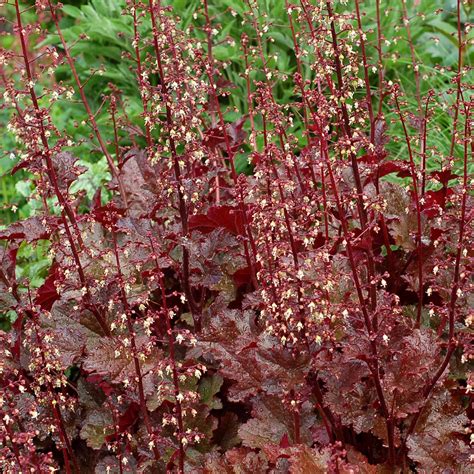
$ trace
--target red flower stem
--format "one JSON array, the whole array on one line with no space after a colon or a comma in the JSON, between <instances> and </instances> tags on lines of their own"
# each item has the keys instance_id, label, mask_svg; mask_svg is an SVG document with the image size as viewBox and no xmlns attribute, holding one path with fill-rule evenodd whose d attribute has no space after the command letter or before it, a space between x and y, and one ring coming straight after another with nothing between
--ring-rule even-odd
<instances>
[{"instance_id":1,"label":"red flower stem","mask_svg":"<svg viewBox=\"0 0 474 474\"><path fill-rule=\"evenodd\" d=\"M76 217L74 212L60 190L55 169L51 157L51 152L44 128L43 119L41 111L33 84L33 76L30 67L30 65L21 17L18 0L15 0L15 6L18 29L18 33L20 40L25 67L26 75L29 82L29 93L31 97L36 117L40 125L40 138L45 151L42 154L45 160L47 168L47 174L59 202L62 206L61 213L61 218L71 249L81 284L87 290L86 297L86 304L90 306L90 292L87 283L77 247L71 232L66 216L68 217L74 229L81 251L84 247L84 243L77 223ZM107 335L109 330L102 317L96 308L90 307L98 322Z\"/></svg>"},{"instance_id":2,"label":"red flower stem","mask_svg":"<svg viewBox=\"0 0 474 474\"><path fill-rule=\"evenodd\" d=\"M203 0L204 9L205 25L204 29L206 34L207 48L207 57L209 66L211 71L210 74L213 75L214 73L214 59L212 50L213 46L212 41L212 28L208 10L208 4L207 0ZM216 125L215 112L219 107L219 103L216 94L211 94L210 99L209 110L211 118L211 126L212 128Z\"/></svg>"},{"instance_id":3,"label":"red flower stem","mask_svg":"<svg viewBox=\"0 0 474 474\"><path fill-rule=\"evenodd\" d=\"M178 442L179 448L178 452L179 474L184 473L184 467L185 453L182 439L185 434L182 408L180 400L179 376L177 368L173 333L171 323L166 297L166 290L162 272L160 268L154 243L152 237L149 237L150 242L154 257L156 270L159 276L159 281L161 293L162 307L166 323L166 327L168 338L169 352L172 372L176 409L178 428Z\"/></svg>"},{"instance_id":4,"label":"red flower stem","mask_svg":"<svg viewBox=\"0 0 474 474\"><path fill-rule=\"evenodd\" d=\"M300 426L301 422L300 417L300 413L294 409L293 414L294 435L294 440L296 444L301 444L301 431Z\"/></svg>"},{"instance_id":5,"label":"red flower stem","mask_svg":"<svg viewBox=\"0 0 474 474\"><path fill-rule=\"evenodd\" d=\"M451 157L453 156L457 133L457 128L459 113L461 93L461 75L463 64L463 42L461 24L461 0L457 0L457 28L458 50L458 64L456 80L457 87L456 98L454 109L453 128L451 136L451 142L449 156Z\"/></svg>"},{"instance_id":6,"label":"red flower stem","mask_svg":"<svg viewBox=\"0 0 474 474\"><path fill-rule=\"evenodd\" d=\"M212 29L208 9L208 5L207 1L204 1L204 12L206 27L205 25L205 30L207 41L207 56L210 67L213 74L214 68L214 59L212 50L213 46L212 41ZM216 95L211 95L208 109L211 117L211 128L214 128L216 124L215 111L219 106L219 105ZM220 178L217 172L215 177L216 189L216 205L220 205ZM216 166L220 157L223 163L224 161L221 153L211 153L216 156ZM244 242L246 257L249 266L248 251L246 243Z\"/></svg>"},{"instance_id":7,"label":"red flower stem","mask_svg":"<svg viewBox=\"0 0 474 474\"><path fill-rule=\"evenodd\" d=\"M457 342L455 338L456 304L458 297L460 274L460 267L463 254L464 238L467 215L468 179L468 138L471 134L470 122L470 108L467 107L466 112L463 169L463 179L462 192L461 213L459 221L459 233L452 286L448 314L449 323L448 342L448 349L442 362L429 384L425 388L423 392L425 402L413 418L406 435L405 443L411 433L413 433L419 418L423 411L434 388L446 369L457 346ZM471 139L471 155L474 155L474 143Z\"/></svg>"},{"instance_id":8,"label":"red flower stem","mask_svg":"<svg viewBox=\"0 0 474 474\"><path fill-rule=\"evenodd\" d=\"M418 113L418 118L421 119L422 113L422 104L420 88L420 74L418 65L416 63L416 58L413 40L412 38L410 25L407 8L406 0L402 0L403 21L407 34L407 43L408 41L411 57L411 61L415 76L416 92L416 97ZM430 97L428 94L425 111L423 116L422 129L420 129L420 138L422 162L421 165L422 180L421 187L421 196L424 196L425 190L426 155L426 134L427 122L428 104Z\"/></svg>"},{"instance_id":9,"label":"red flower stem","mask_svg":"<svg viewBox=\"0 0 474 474\"><path fill-rule=\"evenodd\" d=\"M66 446L62 448L63 459L64 458L66 472L69 474L71 470L68 452L71 457L74 468L74 472L78 474L80 473L79 467L75 458L69 438L67 435L63 421L62 416L56 404L53 408L54 415L59 428L59 432L61 441L64 446ZM54 394L54 388L50 384L49 390ZM57 394L55 400L57 404Z\"/></svg>"},{"instance_id":10,"label":"red flower stem","mask_svg":"<svg viewBox=\"0 0 474 474\"><path fill-rule=\"evenodd\" d=\"M316 407L325 427L326 432L328 436L330 443L334 443L335 439L334 436L333 431L330 426L328 420L324 411L321 406L317 401L316 403Z\"/></svg>"},{"instance_id":11,"label":"red flower stem","mask_svg":"<svg viewBox=\"0 0 474 474\"><path fill-rule=\"evenodd\" d=\"M380 0L376 0L376 12L377 34L377 42L378 62L377 66L378 76L378 85L379 97L378 112L378 116L382 116L383 98L384 100L383 87L383 82L384 76L383 65L382 42L382 30L381 23L380 4Z\"/></svg>"},{"instance_id":12,"label":"red flower stem","mask_svg":"<svg viewBox=\"0 0 474 474\"><path fill-rule=\"evenodd\" d=\"M406 0L402 0L402 8L404 28L406 29L407 37L407 43L408 41L411 56L412 66L415 75L416 93L417 107L419 116L421 116L422 111L422 107L420 87L420 76L417 64L416 63L416 57L415 52L408 15Z\"/></svg>"},{"instance_id":13,"label":"red flower stem","mask_svg":"<svg viewBox=\"0 0 474 474\"><path fill-rule=\"evenodd\" d=\"M300 3L304 12L306 21L308 25L310 31L311 37L314 43L317 44L318 38L318 34L315 30L313 26L312 20L308 10L307 0L300 0ZM330 91L331 95L335 95L335 86L333 81L330 75L326 72L324 72L324 76L328 87ZM325 61L319 49L315 49L318 61L324 65Z\"/></svg>"},{"instance_id":14,"label":"red flower stem","mask_svg":"<svg viewBox=\"0 0 474 474\"><path fill-rule=\"evenodd\" d=\"M300 58L300 52L292 17L291 13L288 11L289 7L288 0L285 0L285 5L290 27L294 49L294 52L297 66L297 70L300 79L297 84L300 89L302 99L303 119L305 126L306 130L309 130L308 116L305 104L305 95L303 71ZM309 141L309 135L308 138Z\"/></svg>"},{"instance_id":15,"label":"red flower stem","mask_svg":"<svg viewBox=\"0 0 474 474\"><path fill-rule=\"evenodd\" d=\"M55 10L55 6L52 5L51 0L48 0L49 9L59 37L63 47L66 58L75 81L83 104L89 119L90 124L99 143L101 149L106 158L110 171L117 181L119 191L125 207L128 208L128 203L126 194L121 177L111 156L103 139L94 116L91 109L84 91L84 87L80 80L71 54L59 24L59 20Z\"/></svg>"},{"instance_id":16,"label":"red flower stem","mask_svg":"<svg viewBox=\"0 0 474 474\"><path fill-rule=\"evenodd\" d=\"M262 65L264 76L269 77L270 72L267 66L267 61L264 54L264 50L260 34L256 34L257 48ZM279 139L281 149L285 150L284 144L288 141L287 135L283 126L277 123L275 127L276 128ZM278 109L278 105L274 97L270 80L269 78L268 81L265 85L264 90L268 93L268 97L274 106ZM306 184L303 180L299 169L294 160L293 161L293 170L300 186L304 191L306 188ZM257 16L253 13L253 8L251 4L251 0L247 0L247 3L252 12L252 25L255 31L260 33L259 25L256 19ZM292 174L285 161L284 162L286 171L289 179L291 180ZM258 7L257 3L254 4Z\"/></svg>"},{"instance_id":17,"label":"red flower stem","mask_svg":"<svg viewBox=\"0 0 474 474\"><path fill-rule=\"evenodd\" d=\"M41 111L33 84L33 75L30 66L30 62L28 58L28 53L18 0L15 0L16 17L18 28L18 34L20 41L25 67L26 76L29 82L28 87L29 93L31 97L36 117L39 123L41 141L45 151L43 153L46 163L48 172L48 176L53 186L57 198L59 202L63 207L72 225L75 227L78 241L82 249L84 245L80 233L78 229L76 217L69 204L60 191L55 170L51 158L51 153L44 128L43 119ZM65 217L64 220L65 227L68 227ZM72 240L70 246L75 247Z\"/></svg>"},{"instance_id":18,"label":"red flower stem","mask_svg":"<svg viewBox=\"0 0 474 474\"><path fill-rule=\"evenodd\" d=\"M135 2L132 8L133 23L134 35L134 49L136 58L137 68L137 79L139 86L140 93L140 97L142 101L144 113L145 130L147 146L151 151L153 144L150 129L150 123L149 118L147 115L148 111L148 107L147 92L145 88L145 83L143 77L143 71L141 59L140 54L140 48L139 43L140 39L138 30L137 13L137 7Z\"/></svg>"},{"instance_id":19,"label":"red flower stem","mask_svg":"<svg viewBox=\"0 0 474 474\"><path fill-rule=\"evenodd\" d=\"M422 247L422 233L421 212L421 208L419 200L418 187L414 159L409 137L404 118L400 108L397 92L395 92L394 96L397 114L398 113L403 130L405 139L407 144L410 167L410 172L412 179L414 198L416 208L417 224L417 241L418 277L418 300L416 322L415 328L419 328L421 324L422 309L423 303L423 270Z\"/></svg>"},{"instance_id":20,"label":"red flower stem","mask_svg":"<svg viewBox=\"0 0 474 474\"><path fill-rule=\"evenodd\" d=\"M178 460L179 466L179 472L180 474L184 473L184 466L185 454L183 442L184 430L184 424L181 403L179 399L180 391L178 373L176 363L176 359L173 334L169 315L167 307L163 275L160 270L159 274L163 308L165 314L166 326L168 337L168 341L173 378L173 382L175 399L178 428L178 434L179 456Z\"/></svg>"},{"instance_id":21,"label":"red flower stem","mask_svg":"<svg viewBox=\"0 0 474 474\"><path fill-rule=\"evenodd\" d=\"M341 217L341 223L347 248L347 251L357 293L370 343L371 350L373 358L372 363L367 362L372 374L382 413L386 422L388 442L389 444L389 462L391 466L395 463L394 427L393 420L391 417L385 399L380 379L376 341L371 320L367 308L355 262L348 226L344 211L340 199L338 190L327 149L327 142L324 135L325 146L323 150L336 204L338 209L338 212Z\"/></svg>"},{"instance_id":22,"label":"red flower stem","mask_svg":"<svg viewBox=\"0 0 474 474\"><path fill-rule=\"evenodd\" d=\"M247 102L249 119L251 127L251 133L250 140L253 152L258 152L256 139L256 135L254 119L254 114L253 97L251 92L250 71L250 67L248 57L248 36L243 34L241 42L243 48L245 65L245 70L244 74L246 82L246 86Z\"/></svg>"},{"instance_id":23,"label":"red flower stem","mask_svg":"<svg viewBox=\"0 0 474 474\"><path fill-rule=\"evenodd\" d=\"M164 98L166 113L166 120L168 132L172 129L173 121L167 98L168 92L167 84L161 58L161 50L158 41L158 31L155 12L154 0L149 0L149 7L152 26L153 44L156 59L161 82L161 91ZM173 138L169 135L170 149L173 162L173 167L177 184L177 190L179 205L179 210L183 237L187 238L189 234L188 223L188 212L182 189L182 183L180 167L175 142ZM197 304L191 289L190 281L189 262L189 252L186 246L182 244L183 260L183 287L193 318L196 332L200 332L201 328L201 309ZM158 0L158 9L161 9L161 2Z\"/></svg>"},{"instance_id":24,"label":"red flower stem","mask_svg":"<svg viewBox=\"0 0 474 474\"><path fill-rule=\"evenodd\" d=\"M369 71L369 67L362 24L359 5L359 0L355 0L356 14L358 27L359 39L361 47L363 68L364 68L364 80L366 92L366 101L368 109L370 125L370 142L373 148L375 145L375 122L372 101L372 95L370 87ZM390 263L392 260L392 251L390 245L389 235L385 219L383 214L380 214L381 224L385 247L387 252ZM379 191L378 174L375 182L376 186L377 195L379 195ZM382 70L380 64L379 66L379 74ZM379 81L381 80L379 76Z\"/></svg>"},{"instance_id":25,"label":"red flower stem","mask_svg":"<svg viewBox=\"0 0 474 474\"><path fill-rule=\"evenodd\" d=\"M247 213L245 207L244 198L241 187L238 182L238 176L235 168L234 155L230 145L230 141L222 112L220 108L219 101L216 92L217 86L214 81L214 59L212 53L212 46L211 25L208 10L208 4L207 0L203 0L205 11L206 27L208 50L208 67L205 67L206 72L209 79L211 101L214 105L217 112L220 126L223 132L227 155L231 168L231 173L232 179L237 190L239 205L241 211L248 240L250 241L254 259L256 255L256 250ZM247 262L251 272L251 277L255 288L258 288L254 262L248 256ZM244 240L245 251L246 255L250 255L247 249L247 244ZM211 108L212 114L214 114L214 109Z\"/></svg>"},{"instance_id":26,"label":"red flower stem","mask_svg":"<svg viewBox=\"0 0 474 474\"><path fill-rule=\"evenodd\" d=\"M71 459L76 474L80 474L79 466L66 430L64 424L62 415L59 409L59 397L50 380L46 377L48 393L55 398L51 402L51 406L62 445L62 452L64 460L66 472L69 474L72 472L70 466L70 461ZM43 369L48 366L45 355L47 351L42 342L39 332L37 317L38 315L32 313L32 320L35 330L37 342L40 350L41 359Z\"/></svg>"},{"instance_id":27,"label":"red flower stem","mask_svg":"<svg viewBox=\"0 0 474 474\"><path fill-rule=\"evenodd\" d=\"M214 81L213 74L214 64L212 63L207 67L205 68L209 82L211 99L216 106L216 110L218 115L219 125L223 133L227 155L231 168L231 176L237 192L237 198L248 240L250 243L253 255L253 260L250 255L247 249L245 252L248 265L250 269L252 282L256 289L258 286L258 282L256 277L256 273L254 260L257 253L246 209L242 188L239 184L238 177L235 167L234 158L234 153L231 148L226 126L222 112L220 108L217 96L215 91L217 87ZM247 243L243 241L244 247L246 247ZM204 0L204 4L207 5L207 0Z\"/></svg>"},{"instance_id":28,"label":"red flower stem","mask_svg":"<svg viewBox=\"0 0 474 474\"><path fill-rule=\"evenodd\" d=\"M14 441L14 434L7 422L5 421L3 413L1 414L2 420L2 422L7 433L10 439L11 445L13 452L18 464L19 468L22 468L22 465L20 452L17 445Z\"/></svg>"},{"instance_id":29,"label":"red flower stem","mask_svg":"<svg viewBox=\"0 0 474 474\"><path fill-rule=\"evenodd\" d=\"M421 194L422 199L425 194L426 174L426 158L427 136L427 123L429 103L430 99L432 95L430 92L426 98L425 111L423 118L423 123L422 128L423 126L421 145L421 154L422 158L421 165L421 172L422 176L421 181Z\"/></svg>"},{"instance_id":30,"label":"red flower stem","mask_svg":"<svg viewBox=\"0 0 474 474\"><path fill-rule=\"evenodd\" d=\"M119 422L117 416L116 409L115 411L114 407L109 404L109 408L112 415L114 426L114 433L116 441L116 444L118 452L117 456L118 460L119 468L119 474L123 474L123 470L122 459L123 455L121 447L121 445L119 442L119 438L120 434L118 430L119 430Z\"/></svg>"},{"instance_id":31,"label":"red flower stem","mask_svg":"<svg viewBox=\"0 0 474 474\"><path fill-rule=\"evenodd\" d=\"M117 100L114 93L112 93L110 100L110 109L113 126L114 132L114 142L116 154L116 158L119 166L120 168L122 164L122 162L119 145L119 139L116 118L116 111L117 113L116 100Z\"/></svg>"},{"instance_id":32,"label":"red flower stem","mask_svg":"<svg viewBox=\"0 0 474 474\"><path fill-rule=\"evenodd\" d=\"M359 213L359 217L362 231L366 229L368 225L367 216L362 198L363 194L363 190L357 161L355 153L350 151L350 155L351 165L354 177L357 193L357 204ZM331 2L326 2L329 17L331 18L330 25L332 43L334 54L334 60L338 84L338 88L341 93L344 91L344 83L342 73L342 67L340 58L340 54L335 26L333 10L332 11ZM374 331L377 331L378 322L377 321L377 314L375 310L377 305L377 295L375 286L373 282L375 275L375 265L372 252L372 245L369 245L369 249L367 253L368 282L369 286L369 292L371 304L371 309L373 312L373 321ZM352 135L347 108L345 103L341 103L340 107L342 115L342 130L346 138L352 143ZM369 233L370 244L372 239Z\"/></svg>"},{"instance_id":33,"label":"red flower stem","mask_svg":"<svg viewBox=\"0 0 474 474\"><path fill-rule=\"evenodd\" d=\"M256 37L257 41L257 48L262 65L263 72L267 78L270 72L267 67L267 61L265 58L263 45L261 39L261 35L258 33ZM276 127L281 149L285 151L285 142L288 143L288 138L284 128L280 125L277 125ZM300 171L294 159L293 162L293 170L300 186L303 191L307 192L305 181L302 179ZM266 86L264 90L268 93L268 97L276 108L279 108L273 94L271 83L269 81L264 85ZM252 14L252 24L256 32L259 32L259 26L256 20L256 15ZM292 179L292 173L284 160L284 163L288 178ZM253 14L253 8L251 4L251 0L247 0L247 3ZM305 95L304 89L300 88L303 98L303 104ZM265 139L265 148L267 148L267 142ZM265 121L265 117L263 117L264 123ZM254 4L258 7L257 3Z\"/></svg>"},{"instance_id":34,"label":"red flower stem","mask_svg":"<svg viewBox=\"0 0 474 474\"><path fill-rule=\"evenodd\" d=\"M355 0L356 13L357 19L359 38L362 55L362 60L364 72L364 80L366 91L366 99L369 116L370 124L370 141L373 145L374 142L375 130L374 123L375 125L374 116L372 102L372 98L370 86L369 72L369 66L367 58L364 35L361 18L359 4L360 0Z\"/></svg>"},{"instance_id":35,"label":"red flower stem","mask_svg":"<svg viewBox=\"0 0 474 474\"><path fill-rule=\"evenodd\" d=\"M121 299L126 317L128 333L130 337L130 341L134 363L134 369L136 374L139 396L140 406L145 426L148 434L153 444L152 450L154 454L155 459L158 460L161 458L154 438L154 431L146 404L146 400L143 383L143 375L141 369L136 342L135 333L131 316L131 311L125 290L125 283L122 272L118 249L116 232L112 229L113 246L117 268L117 274L119 282Z\"/></svg>"},{"instance_id":36,"label":"red flower stem","mask_svg":"<svg viewBox=\"0 0 474 474\"><path fill-rule=\"evenodd\" d=\"M318 382L318 375L316 372L312 386L312 391L316 398L323 420L327 420L325 423L326 429L328 432L329 438L337 440L344 444L344 436L341 425L339 420L336 420L336 418L330 409L330 408L325 405L324 401L324 397ZM330 428L328 425L329 422Z\"/></svg>"},{"instance_id":37,"label":"red flower stem","mask_svg":"<svg viewBox=\"0 0 474 474\"><path fill-rule=\"evenodd\" d=\"M288 0L285 0L285 4L290 26L295 53L295 57L297 66L298 78L295 82L300 90L302 101L303 119L307 136L308 144L311 145L310 125L308 119L308 110L313 117L314 113L310 102L308 99L304 85L304 81L303 68L300 57L300 49L297 41L297 37L291 13L288 11L289 7ZM312 153L308 154L309 160L309 168L314 188L316 190L317 183L312 160ZM317 203L317 204L319 208L319 203Z\"/></svg>"},{"instance_id":38,"label":"red flower stem","mask_svg":"<svg viewBox=\"0 0 474 474\"><path fill-rule=\"evenodd\" d=\"M325 165L321 164L321 181L322 185L323 205L324 220L325 230L325 242L328 243L329 241L329 223L328 219L329 217L327 208L328 204L327 203L326 186L325 179L324 166ZM322 150L322 146L321 144L321 148Z\"/></svg>"}]
</instances>

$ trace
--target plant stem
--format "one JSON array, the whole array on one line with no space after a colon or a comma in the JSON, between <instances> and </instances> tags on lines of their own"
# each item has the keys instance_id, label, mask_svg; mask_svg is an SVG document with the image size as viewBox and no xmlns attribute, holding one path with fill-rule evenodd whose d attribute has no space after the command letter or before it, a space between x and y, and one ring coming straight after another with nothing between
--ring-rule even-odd
<instances>
[{"instance_id":1,"label":"plant stem","mask_svg":"<svg viewBox=\"0 0 474 474\"><path fill-rule=\"evenodd\" d=\"M51 0L48 0L49 7L55 27L63 47L66 58L75 81L83 104L89 119L90 124L99 143L101 149L106 158L110 171L117 181L119 191L125 207L128 208L128 204L126 192L119 172L117 169L112 157L109 152L100 132L96 121L84 91L84 86L80 80L72 57L68 46L66 42L59 24L59 20L55 10L56 6L52 5Z\"/></svg>"}]
</instances>

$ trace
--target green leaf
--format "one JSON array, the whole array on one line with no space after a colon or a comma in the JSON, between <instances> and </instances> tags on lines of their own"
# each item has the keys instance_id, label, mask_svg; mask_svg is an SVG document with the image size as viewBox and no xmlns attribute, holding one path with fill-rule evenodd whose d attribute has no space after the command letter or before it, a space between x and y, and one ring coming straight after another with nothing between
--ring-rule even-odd
<instances>
[{"instance_id":1,"label":"green leaf","mask_svg":"<svg viewBox=\"0 0 474 474\"><path fill-rule=\"evenodd\" d=\"M15 188L20 195L24 197L29 197L32 191L32 187L31 182L27 181L20 181L15 184Z\"/></svg>"},{"instance_id":2,"label":"green leaf","mask_svg":"<svg viewBox=\"0 0 474 474\"><path fill-rule=\"evenodd\" d=\"M61 11L74 18L77 18L82 17L82 13L80 9L74 6L70 5L63 5Z\"/></svg>"},{"instance_id":3,"label":"green leaf","mask_svg":"<svg viewBox=\"0 0 474 474\"><path fill-rule=\"evenodd\" d=\"M253 166L249 163L247 154L240 154L235 157L235 168L237 173L240 174L242 173L247 175L251 175L253 172Z\"/></svg>"},{"instance_id":4,"label":"green leaf","mask_svg":"<svg viewBox=\"0 0 474 474\"><path fill-rule=\"evenodd\" d=\"M88 414L84 422L84 424L80 432L81 439L86 440L87 445L91 448L96 449L100 449L104 443L107 436L113 433L111 426L113 422L112 416L109 411L102 409L93 409Z\"/></svg>"},{"instance_id":5,"label":"green leaf","mask_svg":"<svg viewBox=\"0 0 474 474\"><path fill-rule=\"evenodd\" d=\"M212 50L214 56L217 60L222 61L230 60L232 58L236 56L236 48L229 45L217 45L219 46L214 46Z\"/></svg>"},{"instance_id":6,"label":"green leaf","mask_svg":"<svg viewBox=\"0 0 474 474\"><path fill-rule=\"evenodd\" d=\"M216 396L220 389L223 383L223 377L217 375L210 376L204 377L201 381L199 385L199 392L202 402L207 405L211 409L221 409L222 405L221 401Z\"/></svg>"}]
</instances>

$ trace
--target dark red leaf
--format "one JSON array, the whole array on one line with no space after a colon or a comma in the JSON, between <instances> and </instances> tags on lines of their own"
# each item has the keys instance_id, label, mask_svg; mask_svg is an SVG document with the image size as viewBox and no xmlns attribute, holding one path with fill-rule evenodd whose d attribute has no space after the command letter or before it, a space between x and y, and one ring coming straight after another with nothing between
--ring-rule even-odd
<instances>
[{"instance_id":1,"label":"dark red leaf","mask_svg":"<svg viewBox=\"0 0 474 474\"><path fill-rule=\"evenodd\" d=\"M288 435L286 432L282 437L279 444L280 448L289 448L291 445L289 441Z\"/></svg>"},{"instance_id":2,"label":"dark red leaf","mask_svg":"<svg viewBox=\"0 0 474 474\"><path fill-rule=\"evenodd\" d=\"M112 395L115 391L114 387L106 381L102 375L96 374L92 374L87 376L86 381L87 379L87 382L99 387L104 393L107 397L108 396Z\"/></svg>"},{"instance_id":3,"label":"dark red leaf","mask_svg":"<svg viewBox=\"0 0 474 474\"><path fill-rule=\"evenodd\" d=\"M406 164L399 161L391 160L382 163L379 167L372 171L367 177L364 184L366 185L369 183L374 182L376 178L381 178L389 174L393 173L397 173L397 176L404 178L405 177L409 177L410 173L407 168Z\"/></svg>"},{"instance_id":4,"label":"dark red leaf","mask_svg":"<svg viewBox=\"0 0 474 474\"><path fill-rule=\"evenodd\" d=\"M120 218L124 216L126 211L123 209L117 207L114 202L111 201L104 206L99 207L94 209L92 213L96 221L107 227L115 226Z\"/></svg>"},{"instance_id":5,"label":"dark red leaf","mask_svg":"<svg viewBox=\"0 0 474 474\"><path fill-rule=\"evenodd\" d=\"M234 152L242 145L247 135L243 128L243 126L246 120L247 116L244 116L235 122L226 125L226 133L219 127L214 127L206 131L203 141L203 144L214 150L219 147L222 151L227 151L226 134L228 142L231 151Z\"/></svg>"},{"instance_id":6,"label":"dark red leaf","mask_svg":"<svg viewBox=\"0 0 474 474\"><path fill-rule=\"evenodd\" d=\"M18 251L17 247L0 246L0 267L8 279L14 280L15 276L16 260Z\"/></svg>"},{"instance_id":7,"label":"dark red leaf","mask_svg":"<svg viewBox=\"0 0 474 474\"><path fill-rule=\"evenodd\" d=\"M138 413L140 412L140 406L136 403L131 403L129 407L126 409L124 414L120 416L118 421L119 429L119 433L122 433L135 423L138 417Z\"/></svg>"},{"instance_id":8,"label":"dark red leaf","mask_svg":"<svg viewBox=\"0 0 474 474\"><path fill-rule=\"evenodd\" d=\"M308 125L308 130L318 135L319 134L320 136L321 132L321 128L320 125L316 122L315 122Z\"/></svg>"},{"instance_id":9,"label":"dark red leaf","mask_svg":"<svg viewBox=\"0 0 474 474\"><path fill-rule=\"evenodd\" d=\"M222 76L218 78L216 82L217 87L220 88L235 89L237 86L232 82Z\"/></svg>"},{"instance_id":10,"label":"dark red leaf","mask_svg":"<svg viewBox=\"0 0 474 474\"><path fill-rule=\"evenodd\" d=\"M366 154L357 158L358 161L362 163L371 164L379 163L380 159L379 155L375 154Z\"/></svg>"},{"instance_id":11,"label":"dark red leaf","mask_svg":"<svg viewBox=\"0 0 474 474\"><path fill-rule=\"evenodd\" d=\"M237 270L237 271L233 273L232 277L234 282L236 286L241 286L252 283L251 282L251 270L249 266L247 266ZM261 269L261 264L257 263L255 266L255 271L257 272Z\"/></svg>"},{"instance_id":12,"label":"dark red leaf","mask_svg":"<svg viewBox=\"0 0 474 474\"><path fill-rule=\"evenodd\" d=\"M118 434L123 433L131 427L137 421L140 410L140 406L136 403L132 402L123 414L121 414L118 420L118 431L117 429ZM117 434L113 433L115 434L110 435L105 438L107 442L115 440Z\"/></svg>"},{"instance_id":13,"label":"dark red leaf","mask_svg":"<svg viewBox=\"0 0 474 474\"><path fill-rule=\"evenodd\" d=\"M374 143L376 147L383 147L389 140L389 139L386 134L387 126L385 120L378 118L375 121L374 125L375 129L374 136Z\"/></svg>"},{"instance_id":14,"label":"dark red leaf","mask_svg":"<svg viewBox=\"0 0 474 474\"><path fill-rule=\"evenodd\" d=\"M99 187L96 191L92 199L91 204L91 210L94 211L101 207L101 187Z\"/></svg>"},{"instance_id":15,"label":"dark red leaf","mask_svg":"<svg viewBox=\"0 0 474 474\"><path fill-rule=\"evenodd\" d=\"M437 171L430 173L430 176L434 178L445 186L447 186L449 181L453 179L455 179L459 177L458 175L452 173L452 171L448 169L449 170Z\"/></svg>"},{"instance_id":16,"label":"dark red leaf","mask_svg":"<svg viewBox=\"0 0 474 474\"><path fill-rule=\"evenodd\" d=\"M190 230L199 230L204 233L210 233L213 229L223 228L236 235L244 235L244 222L241 214L241 210L235 207L229 206L215 206L210 207L206 215L199 214L190 216L188 221Z\"/></svg>"},{"instance_id":17,"label":"dark red leaf","mask_svg":"<svg viewBox=\"0 0 474 474\"><path fill-rule=\"evenodd\" d=\"M55 261L49 271L48 276L42 286L38 289L35 300L35 304L39 305L43 310L50 311L55 301L59 300L59 295L55 284L59 278L59 266Z\"/></svg>"},{"instance_id":18,"label":"dark red leaf","mask_svg":"<svg viewBox=\"0 0 474 474\"><path fill-rule=\"evenodd\" d=\"M69 187L77 178L81 174L86 171L86 167L76 165L78 158L74 157L70 152L61 152L52 157L53 167L55 171L57 184L61 190L66 191Z\"/></svg>"},{"instance_id":19,"label":"dark red leaf","mask_svg":"<svg viewBox=\"0 0 474 474\"><path fill-rule=\"evenodd\" d=\"M262 154L255 152L253 152L250 159L252 164L255 166L258 166L262 161Z\"/></svg>"},{"instance_id":20,"label":"dark red leaf","mask_svg":"<svg viewBox=\"0 0 474 474\"><path fill-rule=\"evenodd\" d=\"M453 190L449 188L444 187L436 191L429 191L425 193L424 200L422 207L423 212L427 217L432 218L440 215L439 209L444 210L446 206L446 201L449 196L453 194Z\"/></svg>"},{"instance_id":21,"label":"dark red leaf","mask_svg":"<svg viewBox=\"0 0 474 474\"><path fill-rule=\"evenodd\" d=\"M48 239L51 235L59 226L59 218L52 216L45 216L41 217L33 217L20 221L14 223L5 229L0 231L0 240L21 241L25 241L29 243L44 239Z\"/></svg>"}]
</instances>

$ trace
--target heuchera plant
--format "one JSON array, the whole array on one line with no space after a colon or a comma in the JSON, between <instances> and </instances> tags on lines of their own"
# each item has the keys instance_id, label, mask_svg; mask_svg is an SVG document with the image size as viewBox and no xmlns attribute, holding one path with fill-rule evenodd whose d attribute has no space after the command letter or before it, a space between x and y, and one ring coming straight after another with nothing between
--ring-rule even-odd
<instances>
[{"instance_id":1,"label":"heuchera plant","mask_svg":"<svg viewBox=\"0 0 474 474\"><path fill-rule=\"evenodd\" d=\"M243 90L233 87L213 53L215 33L223 26L209 12L207 0L196 11L197 24L183 30L171 9L156 1L128 0L123 14L131 18L131 55L142 105L142 131L130 123L118 89L112 85L102 107L108 108L115 141L105 140L79 75L73 45L68 43L61 29L62 5L51 0L36 0L37 23L26 24L18 0L7 1L14 10L12 49L1 51L3 106L13 110L8 127L16 136L19 160L13 171L26 170L44 210L0 230L0 309L16 314L11 329L1 333L0 388L0 465L3 472L123 473L128 472L252 473L468 472L472 382L468 366L473 357L469 293L472 288L472 186L467 165L472 158L472 90L462 58L467 42L457 0L457 67L443 71L453 86L447 95L427 87L413 44L405 1L398 40L408 41L413 54L406 70L417 84L414 110L395 78L384 77L385 45L398 38L384 38L379 2L374 29L365 30L363 2L354 0L344 14L332 2L288 1L286 7L297 71L288 77L279 72L266 47L278 25L270 25L254 0L238 15L256 34L241 36ZM56 126L49 111L57 100L80 102L87 115L91 142L107 160L111 177L105 197L99 188L92 201L71 185L85 172L74 151L80 145ZM38 289L17 275L17 252L46 240L51 263L48 276ZM432 146L430 118L443 113L450 140L448 155ZM45 19L54 25L59 45L35 49ZM75 88L54 81L55 68L67 63ZM229 110L230 95L241 95L245 109ZM252 165L253 173L240 173L236 165L243 155ZM280 100L275 91L282 86L292 91L289 100ZM399 136L388 133L397 124Z\"/></svg>"}]
</instances>

